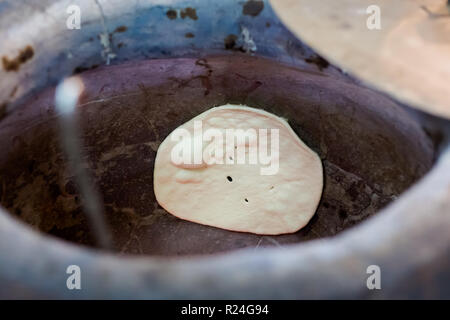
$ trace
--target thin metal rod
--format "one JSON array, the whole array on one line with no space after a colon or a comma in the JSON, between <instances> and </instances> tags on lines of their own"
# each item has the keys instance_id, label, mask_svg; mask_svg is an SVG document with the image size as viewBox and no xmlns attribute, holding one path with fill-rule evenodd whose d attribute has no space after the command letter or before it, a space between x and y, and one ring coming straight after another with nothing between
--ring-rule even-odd
<instances>
[{"instance_id":1,"label":"thin metal rod","mask_svg":"<svg viewBox=\"0 0 450 320\"><path fill-rule=\"evenodd\" d=\"M80 96L84 88L82 81L78 77L73 77L65 80L58 85L55 95L55 105L60 114L60 131L61 143L65 153L69 161L70 167L74 174L76 183L82 200L82 205L92 232L99 247L106 249L112 249L112 243L111 234L106 222L101 198L92 178L83 164L83 154L80 140L78 136L77 117L76 107Z\"/></svg>"}]
</instances>

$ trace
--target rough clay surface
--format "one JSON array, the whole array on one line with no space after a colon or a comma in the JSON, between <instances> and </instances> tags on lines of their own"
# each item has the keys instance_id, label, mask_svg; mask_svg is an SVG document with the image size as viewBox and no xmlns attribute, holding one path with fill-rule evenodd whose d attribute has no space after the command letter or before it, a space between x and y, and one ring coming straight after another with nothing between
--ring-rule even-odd
<instances>
[{"instance_id":1,"label":"rough clay surface","mask_svg":"<svg viewBox=\"0 0 450 320\"><path fill-rule=\"evenodd\" d=\"M420 126L391 101L374 92L336 79L323 73L301 70L268 59L235 54L197 59L158 59L99 68L80 74L87 90L79 108L87 165L90 169L102 194L107 219L113 233L114 249L119 253L173 257L187 255L212 254L246 247L261 250L266 247L278 247L336 235L355 226L374 215L426 173L432 165L433 157L432 145ZM152 187L154 162L159 145L177 127L211 108L228 102L260 108L286 119L299 138L321 157L324 170L324 187L320 204L308 225L295 233L273 236L231 231L195 223L177 218L159 206ZM0 121L0 202L2 207L37 230L78 244L95 246L82 209L82 201L59 144L57 115L54 110L54 89L49 88Z\"/></svg>"},{"instance_id":2,"label":"rough clay surface","mask_svg":"<svg viewBox=\"0 0 450 320\"><path fill-rule=\"evenodd\" d=\"M261 167L268 168L269 164L250 163L250 139L243 139L240 143L236 140L236 150L231 150L232 157L224 153L222 160L224 164L216 163L197 166L175 164L172 158L172 151L180 141L173 139L173 133L167 137L159 147L156 158L154 176L154 188L157 202L169 212L180 218L199 223L229 230L274 235L295 232L305 226L314 214L320 200L323 186L323 171L320 158L301 141L285 120L267 112L253 108L228 104L223 106L210 109L179 127L187 130L194 136L194 121L201 121L204 133L209 129L218 129L225 136L225 129L257 130L266 128L268 133L267 141L269 146L267 152L271 153L272 129L279 130L279 167L272 165L273 171L265 175L261 174ZM246 151L245 163L237 163L237 150ZM260 149L262 139L258 138L256 144ZM230 145L228 140L222 144L227 145L233 149L234 145ZM203 151L211 144L204 143ZM272 157L272 164L276 161L276 157ZM228 156L230 164L225 161Z\"/></svg>"}]
</instances>

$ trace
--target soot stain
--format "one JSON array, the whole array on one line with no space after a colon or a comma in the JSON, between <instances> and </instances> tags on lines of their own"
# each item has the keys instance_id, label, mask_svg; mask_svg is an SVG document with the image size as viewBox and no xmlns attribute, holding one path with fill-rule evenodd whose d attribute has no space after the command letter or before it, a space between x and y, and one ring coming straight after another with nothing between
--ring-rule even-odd
<instances>
[{"instance_id":1,"label":"soot stain","mask_svg":"<svg viewBox=\"0 0 450 320\"><path fill-rule=\"evenodd\" d=\"M318 55L316 55L305 59L305 62L312 64L314 64L317 66L319 70L322 70L328 67L329 66L329 62L322 57Z\"/></svg>"},{"instance_id":2,"label":"soot stain","mask_svg":"<svg viewBox=\"0 0 450 320\"><path fill-rule=\"evenodd\" d=\"M78 74L82 72L98 68L100 66L97 64L95 64L89 67L87 67L79 66L74 69L72 74Z\"/></svg>"},{"instance_id":3,"label":"soot stain","mask_svg":"<svg viewBox=\"0 0 450 320\"><path fill-rule=\"evenodd\" d=\"M177 11L172 9L171 9L167 11L166 14L167 17L172 20L177 18Z\"/></svg>"},{"instance_id":4,"label":"soot stain","mask_svg":"<svg viewBox=\"0 0 450 320\"><path fill-rule=\"evenodd\" d=\"M261 0L250 0L246 2L243 7L243 13L244 15L248 15L254 17L255 17L260 14L260 13L264 8L264 2Z\"/></svg>"},{"instance_id":5,"label":"soot stain","mask_svg":"<svg viewBox=\"0 0 450 320\"><path fill-rule=\"evenodd\" d=\"M196 11L196 9L189 7L188 7L183 10L180 11L180 15L182 19L185 19L187 17L191 18L193 20L197 20L198 18Z\"/></svg>"},{"instance_id":6,"label":"soot stain","mask_svg":"<svg viewBox=\"0 0 450 320\"><path fill-rule=\"evenodd\" d=\"M123 25L118 27L113 31L116 33L121 33L126 32L128 28L125 26Z\"/></svg>"},{"instance_id":7,"label":"soot stain","mask_svg":"<svg viewBox=\"0 0 450 320\"><path fill-rule=\"evenodd\" d=\"M229 34L228 36L224 38L224 47L227 51L228 50L243 52L245 53L246 51L243 47L242 45L238 45L238 36L234 34Z\"/></svg>"},{"instance_id":8,"label":"soot stain","mask_svg":"<svg viewBox=\"0 0 450 320\"><path fill-rule=\"evenodd\" d=\"M234 48L236 45L237 36L233 34L229 34L224 40L225 49L229 50Z\"/></svg>"},{"instance_id":9,"label":"soot stain","mask_svg":"<svg viewBox=\"0 0 450 320\"><path fill-rule=\"evenodd\" d=\"M4 70L8 72L11 71L18 71L20 67L21 64L23 64L29 60L34 56L34 49L29 45L19 52L19 54L14 58L10 60L7 56L2 57L2 61Z\"/></svg>"}]
</instances>

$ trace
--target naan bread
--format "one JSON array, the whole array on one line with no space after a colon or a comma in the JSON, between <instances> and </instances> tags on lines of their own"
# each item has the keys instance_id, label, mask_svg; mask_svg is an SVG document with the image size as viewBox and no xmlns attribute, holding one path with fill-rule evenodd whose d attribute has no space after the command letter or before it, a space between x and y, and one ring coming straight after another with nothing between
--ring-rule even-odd
<instances>
[{"instance_id":1,"label":"naan bread","mask_svg":"<svg viewBox=\"0 0 450 320\"><path fill-rule=\"evenodd\" d=\"M176 130L167 137L159 147L155 161L154 178L154 190L158 203L169 212L179 218L202 224L229 230L259 234L274 235L296 232L307 224L315 212L321 197L323 186L323 173L322 164L319 157L301 141L285 120L262 110L243 106L230 105L213 108L201 114L179 127L187 130L194 136L194 121L201 121L203 132L213 127L225 133L225 129L267 129L270 134L267 139L270 153L272 142L272 129L278 129L279 137L279 168L267 175L269 164L250 164L248 158L245 164L210 164L203 162L190 164L180 163L173 160L173 149L185 142L172 141ZM224 161L237 158L237 154L223 154ZM248 157L250 141L246 140L246 153ZM200 148L204 150L209 142L204 142ZM266 175L262 173L265 167ZM222 158L219 152L218 159Z\"/></svg>"}]
</instances>

